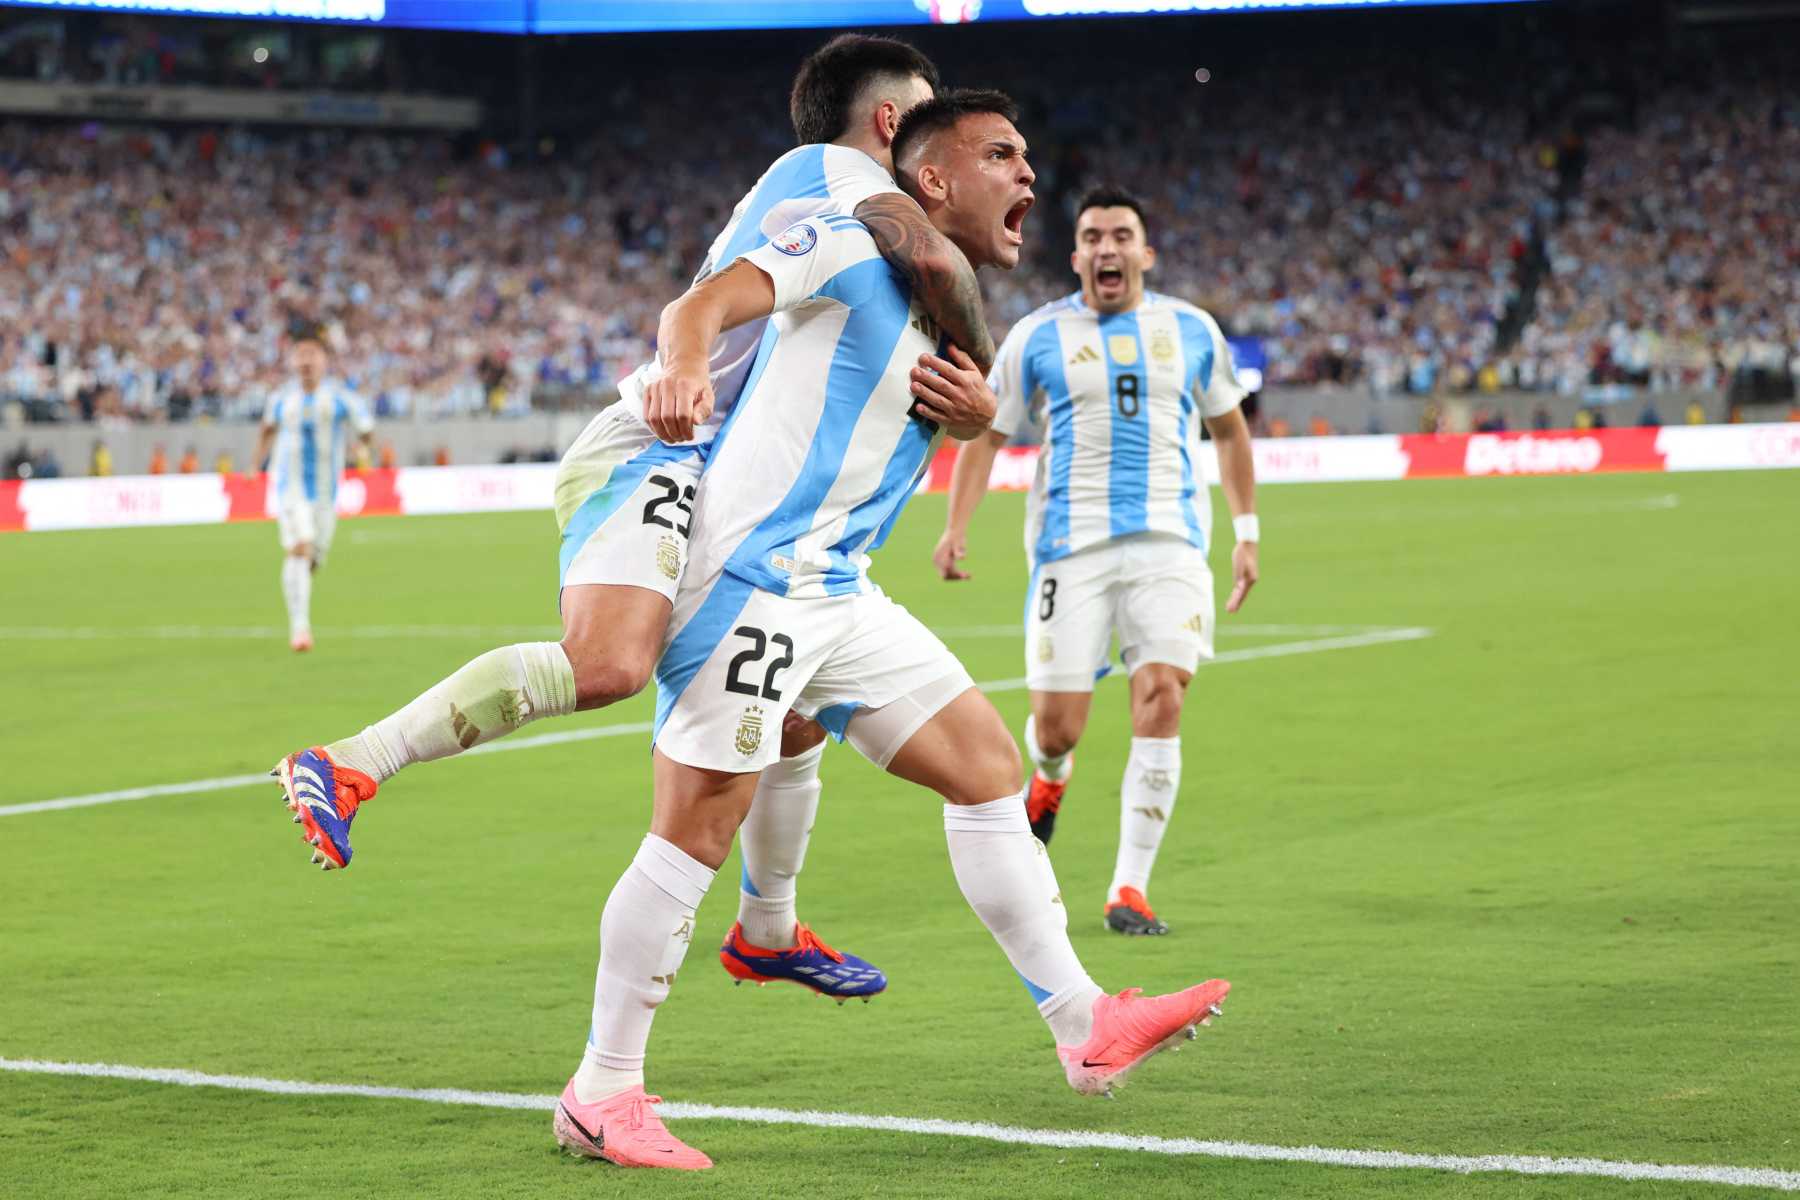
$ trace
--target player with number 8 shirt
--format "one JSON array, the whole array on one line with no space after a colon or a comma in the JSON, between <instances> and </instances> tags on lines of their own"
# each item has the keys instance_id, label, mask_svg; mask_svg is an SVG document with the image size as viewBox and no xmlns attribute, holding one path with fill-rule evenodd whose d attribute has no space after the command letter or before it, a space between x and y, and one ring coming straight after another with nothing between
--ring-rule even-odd
<instances>
[{"instance_id":1,"label":"player with number 8 shirt","mask_svg":"<svg viewBox=\"0 0 1800 1200\"><path fill-rule=\"evenodd\" d=\"M1115 633L1130 680L1132 746L1121 789L1120 842L1104 911L1107 927L1125 934L1166 934L1147 897L1151 870L1181 785L1180 718L1186 688L1199 662L1212 656L1214 603L1207 557L1210 527L1208 493L1199 458L1201 422L1213 438L1237 537L1228 612L1236 612L1258 576L1253 459L1228 345L1212 316L1188 303L1144 290L1144 276L1156 262L1139 202L1122 190L1102 187L1080 202L1071 265L1083 284L1079 292L1038 309L1015 326L1000 349L991 379L999 407L988 437L963 445L953 468L947 526L933 557L944 579L962 579L967 529L1000 446L1033 419L1048 426L1027 508L1026 545L1031 573L1025 618L1027 677L1032 707L1024 738L1035 767L1027 805L1035 834L1049 842L1073 766L1072 752L1087 722L1095 681L1108 671L1108 648Z\"/></svg>"}]
</instances>

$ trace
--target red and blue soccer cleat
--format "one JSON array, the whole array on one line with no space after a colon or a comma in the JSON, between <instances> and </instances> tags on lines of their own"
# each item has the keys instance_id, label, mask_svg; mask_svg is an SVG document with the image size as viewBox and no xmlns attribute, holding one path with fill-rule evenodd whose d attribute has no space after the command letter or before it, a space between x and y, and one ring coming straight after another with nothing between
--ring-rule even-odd
<instances>
[{"instance_id":1,"label":"red and blue soccer cleat","mask_svg":"<svg viewBox=\"0 0 1800 1200\"><path fill-rule=\"evenodd\" d=\"M744 940L741 923L734 923L720 950L720 962L739 984L749 981L762 985L772 981L791 981L843 1003L852 997L867 1001L887 988L886 975L864 959L837 951L820 940L805 923L797 924L797 945L787 949L764 949Z\"/></svg>"},{"instance_id":2,"label":"red and blue soccer cleat","mask_svg":"<svg viewBox=\"0 0 1800 1200\"><path fill-rule=\"evenodd\" d=\"M1134 987L1115 995L1102 995L1093 1002L1091 1037L1081 1045L1056 1047L1070 1085L1080 1094L1108 1094L1142 1064L1165 1048L1179 1049L1181 1041L1194 1039L1198 1028L1222 1013L1222 1004L1231 987L1228 981L1213 979L1170 995L1147 997Z\"/></svg>"},{"instance_id":3,"label":"red and blue soccer cleat","mask_svg":"<svg viewBox=\"0 0 1800 1200\"><path fill-rule=\"evenodd\" d=\"M361 772L334 762L322 747L313 747L284 757L270 773L280 781L287 809L294 813L293 822L303 825L303 840L314 848L312 861L325 870L347 868L352 855L348 829L360 804L375 795L378 786L375 780Z\"/></svg>"},{"instance_id":4,"label":"red and blue soccer cleat","mask_svg":"<svg viewBox=\"0 0 1800 1200\"><path fill-rule=\"evenodd\" d=\"M1053 835L1057 816L1068 786L1069 774L1059 781L1050 779L1034 769L1030 782L1026 803L1027 815L1033 835L1046 846ZM1066 770L1072 774L1072 756Z\"/></svg>"},{"instance_id":5,"label":"red and blue soccer cleat","mask_svg":"<svg viewBox=\"0 0 1800 1200\"><path fill-rule=\"evenodd\" d=\"M1160 936L1169 933L1169 926L1155 914L1141 890L1133 887L1121 887L1104 908L1104 917L1107 927L1116 932L1130 936Z\"/></svg>"}]
</instances>

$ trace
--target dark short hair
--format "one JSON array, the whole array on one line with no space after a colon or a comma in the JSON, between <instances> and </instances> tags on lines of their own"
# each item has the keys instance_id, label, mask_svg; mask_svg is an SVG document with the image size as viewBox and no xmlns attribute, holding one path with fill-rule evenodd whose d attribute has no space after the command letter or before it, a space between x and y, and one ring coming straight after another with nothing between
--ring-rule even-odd
<instances>
[{"instance_id":1,"label":"dark short hair","mask_svg":"<svg viewBox=\"0 0 1800 1200\"><path fill-rule=\"evenodd\" d=\"M324 349L329 349L326 337L326 326L321 322L296 318L289 321L288 336L291 343L296 345L309 340L316 343Z\"/></svg>"},{"instance_id":2,"label":"dark short hair","mask_svg":"<svg viewBox=\"0 0 1800 1200\"><path fill-rule=\"evenodd\" d=\"M1016 122L1018 118L1017 104L1005 93L990 89L951 89L917 105L902 117L891 146L892 155L897 168L908 149L939 132L951 129L965 116L990 113L1000 115L1010 122Z\"/></svg>"},{"instance_id":3,"label":"dark short hair","mask_svg":"<svg viewBox=\"0 0 1800 1200\"><path fill-rule=\"evenodd\" d=\"M1075 214L1077 222L1088 209L1119 207L1128 208L1136 214L1148 239L1148 225L1142 204L1133 194L1114 184L1105 184L1089 189L1082 197Z\"/></svg>"},{"instance_id":4,"label":"dark short hair","mask_svg":"<svg viewBox=\"0 0 1800 1200\"><path fill-rule=\"evenodd\" d=\"M790 116L799 144L829 143L844 135L853 121L852 107L869 85L885 77L902 80L916 76L924 79L935 91L939 81L938 69L926 55L906 42L890 37L843 33L808 56L796 74L790 96Z\"/></svg>"}]
</instances>

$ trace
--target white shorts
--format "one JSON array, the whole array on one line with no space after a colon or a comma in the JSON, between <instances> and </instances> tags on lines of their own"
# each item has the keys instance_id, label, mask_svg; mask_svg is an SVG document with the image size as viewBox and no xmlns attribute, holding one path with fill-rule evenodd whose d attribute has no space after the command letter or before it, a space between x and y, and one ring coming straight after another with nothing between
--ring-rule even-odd
<instances>
[{"instance_id":1,"label":"white shorts","mask_svg":"<svg viewBox=\"0 0 1800 1200\"><path fill-rule=\"evenodd\" d=\"M560 583L564 587L581 584L633 585L658 592L673 601L687 561L692 504L701 466L699 447L692 445L671 446L660 441L632 410L617 403L593 418L560 461L555 483L555 507L561 532Z\"/></svg>"},{"instance_id":2,"label":"white shorts","mask_svg":"<svg viewBox=\"0 0 1800 1200\"><path fill-rule=\"evenodd\" d=\"M333 540L337 518L335 503L330 500L313 501L302 496L282 502L275 513L282 549L290 552L299 544L311 544L311 561L321 565L327 556Z\"/></svg>"},{"instance_id":3,"label":"white shorts","mask_svg":"<svg viewBox=\"0 0 1800 1200\"><path fill-rule=\"evenodd\" d=\"M1211 573L1204 552L1181 539L1160 534L1141 534L1112 540L1035 568L1025 612L1027 687L1035 691L1088 692L1107 670L1109 643L1116 632L1123 661L1130 674L1149 663L1167 664L1192 673L1202 660L1213 657L1215 605Z\"/></svg>"},{"instance_id":4,"label":"white shorts","mask_svg":"<svg viewBox=\"0 0 1800 1200\"><path fill-rule=\"evenodd\" d=\"M841 741L858 710L877 710L909 696L918 701L907 713L912 725L898 742L973 684L961 664L937 636L881 591L811 599L782 598L729 575L717 575L707 585L684 587L677 598L671 634L657 668L658 694L655 746L670 758L693 767L741 773L760 770L778 759L783 719L790 709L817 721ZM881 751L890 759L898 744Z\"/></svg>"}]
</instances>

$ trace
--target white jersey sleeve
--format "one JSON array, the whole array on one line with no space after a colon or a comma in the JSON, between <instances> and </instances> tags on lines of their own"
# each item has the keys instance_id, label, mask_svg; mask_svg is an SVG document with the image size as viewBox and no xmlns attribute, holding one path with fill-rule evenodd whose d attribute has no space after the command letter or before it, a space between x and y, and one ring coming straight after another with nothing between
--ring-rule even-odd
<instances>
[{"instance_id":1,"label":"white jersey sleeve","mask_svg":"<svg viewBox=\"0 0 1800 1200\"><path fill-rule=\"evenodd\" d=\"M1249 392L1237 378L1229 344L1213 317L1202 310L1192 309L1192 315L1198 318L1202 336L1210 340L1212 352L1196 371L1192 385L1203 417L1220 417L1238 406ZM1200 361L1201 355L1190 355L1189 362Z\"/></svg>"},{"instance_id":2,"label":"white jersey sleeve","mask_svg":"<svg viewBox=\"0 0 1800 1200\"><path fill-rule=\"evenodd\" d=\"M997 409L989 429L1010 438L1017 435L1030 421L1029 405L1037 387L1029 380L1024 348L1028 337L1027 322L1020 322L1014 326L997 351L994 364L988 377L988 385L997 398Z\"/></svg>"},{"instance_id":3,"label":"white jersey sleeve","mask_svg":"<svg viewBox=\"0 0 1800 1200\"><path fill-rule=\"evenodd\" d=\"M286 390L286 387L277 387L270 390L265 400L261 420L261 424L265 427L273 427L277 425L279 420L281 400Z\"/></svg>"},{"instance_id":4,"label":"white jersey sleeve","mask_svg":"<svg viewBox=\"0 0 1800 1200\"><path fill-rule=\"evenodd\" d=\"M889 192L902 193L892 176L872 158L862 151L834 145L825 145L823 166L827 191L833 208L840 214L853 215L856 207L871 197Z\"/></svg>"},{"instance_id":5,"label":"white jersey sleeve","mask_svg":"<svg viewBox=\"0 0 1800 1200\"><path fill-rule=\"evenodd\" d=\"M843 270L876 256L872 238L860 221L827 215L796 223L760 247L739 256L764 272L773 282L775 293L774 312L788 311L812 299ZM854 298L841 298L845 304L854 304Z\"/></svg>"},{"instance_id":6,"label":"white jersey sleeve","mask_svg":"<svg viewBox=\"0 0 1800 1200\"><path fill-rule=\"evenodd\" d=\"M341 394L345 406L348 424L353 432L358 436L371 434L374 429L374 421L368 403L356 392L346 388Z\"/></svg>"}]
</instances>

